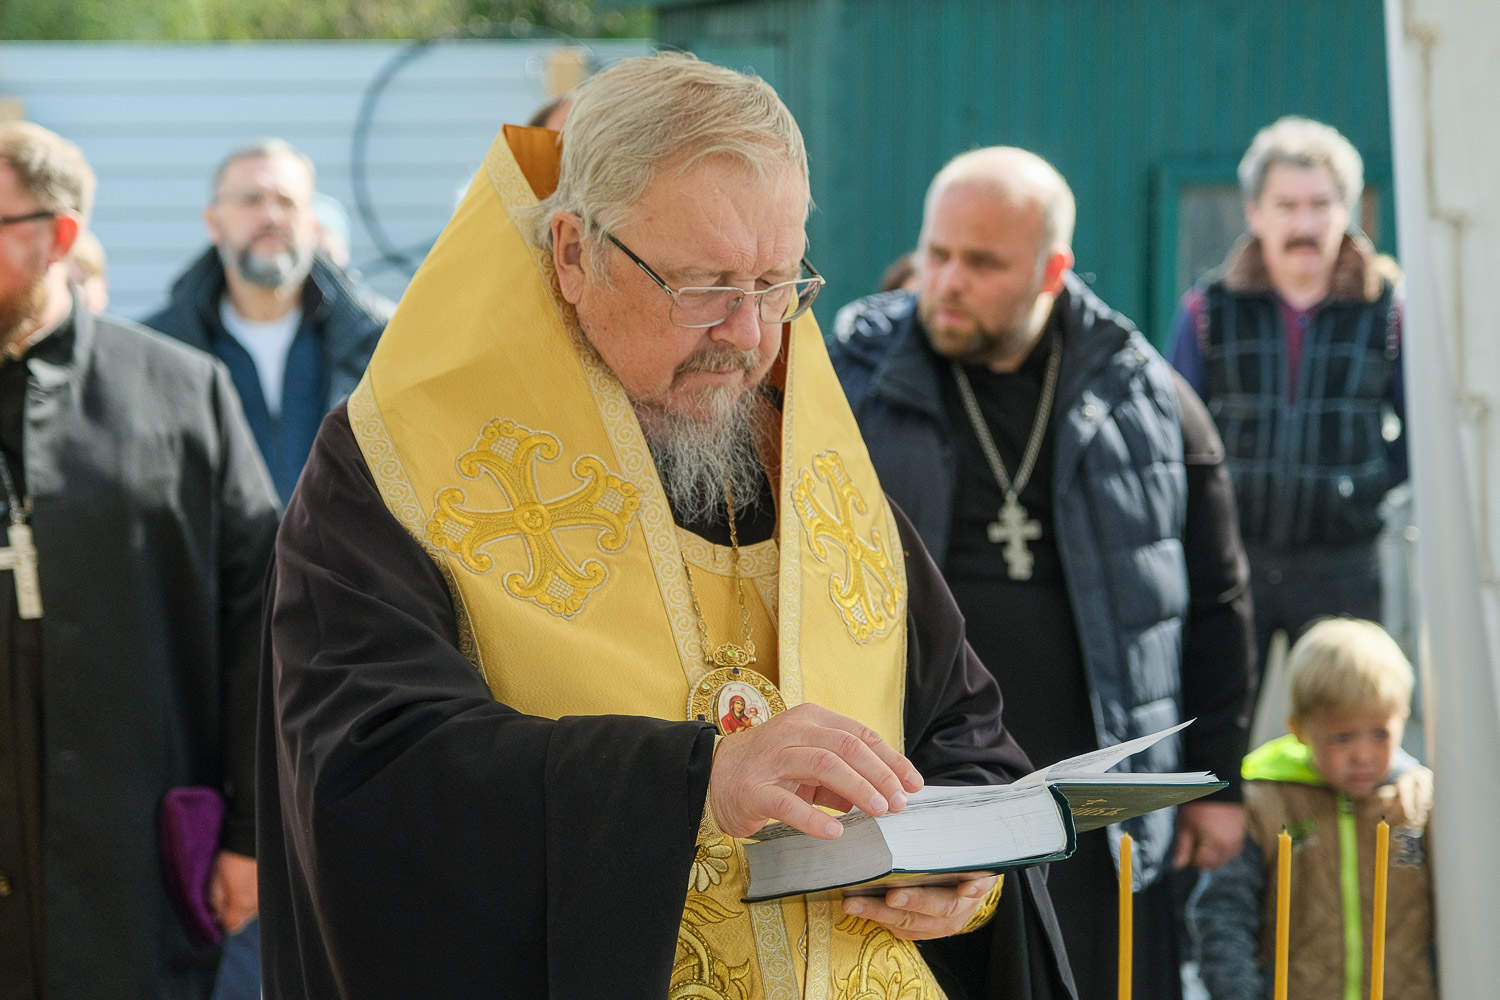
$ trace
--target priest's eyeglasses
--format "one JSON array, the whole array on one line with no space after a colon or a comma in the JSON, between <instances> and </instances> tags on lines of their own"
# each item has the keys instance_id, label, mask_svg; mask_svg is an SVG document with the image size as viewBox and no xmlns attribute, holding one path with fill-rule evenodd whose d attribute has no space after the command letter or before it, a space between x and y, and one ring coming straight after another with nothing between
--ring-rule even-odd
<instances>
[{"instance_id":1,"label":"priest's eyeglasses","mask_svg":"<svg viewBox=\"0 0 1500 1000\"><path fill-rule=\"evenodd\" d=\"M804 256L799 263L809 276L775 284L763 289L751 291L732 286L693 286L674 289L638 256L613 235L606 232L607 238L641 268L643 272L671 298L669 317L675 325L686 328L709 328L723 323L749 298L756 299L759 321L768 324L782 324L803 315L811 306L825 280Z\"/></svg>"},{"instance_id":2,"label":"priest's eyeglasses","mask_svg":"<svg viewBox=\"0 0 1500 1000\"><path fill-rule=\"evenodd\" d=\"M52 218L56 216L58 212L47 210L40 210L29 213L9 216L0 216L0 227L32 221Z\"/></svg>"}]
</instances>

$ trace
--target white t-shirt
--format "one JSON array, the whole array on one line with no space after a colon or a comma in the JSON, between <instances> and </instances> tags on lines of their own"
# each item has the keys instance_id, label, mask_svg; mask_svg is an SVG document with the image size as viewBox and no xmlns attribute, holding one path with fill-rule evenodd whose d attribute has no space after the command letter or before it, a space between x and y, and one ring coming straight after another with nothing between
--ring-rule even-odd
<instances>
[{"instance_id":1,"label":"white t-shirt","mask_svg":"<svg viewBox=\"0 0 1500 1000\"><path fill-rule=\"evenodd\" d=\"M267 407L273 416L280 416L286 363L290 348L300 325L302 310L297 306L280 319L265 322L246 320L234 308L228 296L221 299L220 316L224 327L250 355L255 365Z\"/></svg>"}]
</instances>

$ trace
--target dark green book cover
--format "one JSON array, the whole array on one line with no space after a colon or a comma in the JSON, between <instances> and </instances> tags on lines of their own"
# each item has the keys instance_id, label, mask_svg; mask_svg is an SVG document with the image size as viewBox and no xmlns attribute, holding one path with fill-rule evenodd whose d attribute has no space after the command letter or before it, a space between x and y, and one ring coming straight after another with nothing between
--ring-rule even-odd
<instances>
[{"instance_id":1,"label":"dark green book cover","mask_svg":"<svg viewBox=\"0 0 1500 1000\"><path fill-rule=\"evenodd\" d=\"M1181 783L1148 783L1152 775L1142 775L1143 784L1073 782L1068 779L1055 780L1054 786L1067 799L1076 833L1083 833L1163 808L1179 805L1207 795L1226 787L1227 782L1216 780Z\"/></svg>"}]
</instances>

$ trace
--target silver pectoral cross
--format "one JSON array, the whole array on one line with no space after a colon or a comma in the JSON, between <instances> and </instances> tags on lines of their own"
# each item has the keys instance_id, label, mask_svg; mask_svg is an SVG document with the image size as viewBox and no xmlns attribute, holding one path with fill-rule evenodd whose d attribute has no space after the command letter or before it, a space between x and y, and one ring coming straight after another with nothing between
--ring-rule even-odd
<instances>
[{"instance_id":1,"label":"silver pectoral cross","mask_svg":"<svg viewBox=\"0 0 1500 1000\"><path fill-rule=\"evenodd\" d=\"M0 570L9 569L13 573L19 617L28 620L39 619L42 615L42 607L38 571L38 558L30 526L23 522L16 522L8 525L9 547L0 549Z\"/></svg>"},{"instance_id":2,"label":"silver pectoral cross","mask_svg":"<svg viewBox=\"0 0 1500 1000\"><path fill-rule=\"evenodd\" d=\"M1030 580L1034 564L1034 557L1026 545L1026 541L1039 539L1042 533L1041 522L1035 519L1030 519L1014 493L1007 493L1004 503L999 511L997 520L987 525L987 538L994 544L1004 544L1003 557L1006 563L1009 577L1015 580Z\"/></svg>"}]
</instances>

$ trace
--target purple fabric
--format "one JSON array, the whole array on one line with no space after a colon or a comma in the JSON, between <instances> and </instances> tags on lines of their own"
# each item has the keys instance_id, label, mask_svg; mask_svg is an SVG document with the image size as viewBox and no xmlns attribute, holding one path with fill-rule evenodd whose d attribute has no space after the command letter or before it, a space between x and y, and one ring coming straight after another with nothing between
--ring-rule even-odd
<instances>
[{"instance_id":1,"label":"purple fabric","mask_svg":"<svg viewBox=\"0 0 1500 1000\"><path fill-rule=\"evenodd\" d=\"M1322 304L1316 304L1306 309L1298 310L1277 293L1275 297L1280 312L1285 336L1285 344L1287 356L1287 394L1289 402L1295 402L1297 381L1306 331L1315 318Z\"/></svg>"},{"instance_id":2,"label":"purple fabric","mask_svg":"<svg viewBox=\"0 0 1500 1000\"><path fill-rule=\"evenodd\" d=\"M1201 398L1207 397L1207 372L1203 346L1199 334L1202 324L1204 297L1201 288L1194 287L1185 294L1174 318L1168 338L1171 363Z\"/></svg>"},{"instance_id":3,"label":"purple fabric","mask_svg":"<svg viewBox=\"0 0 1500 1000\"><path fill-rule=\"evenodd\" d=\"M225 814L225 802L218 790L203 786L182 786L170 789L162 799L159 818L161 854L169 896L191 937L200 944L220 944L224 936L208 902L208 887Z\"/></svg>"}]
</instances>

